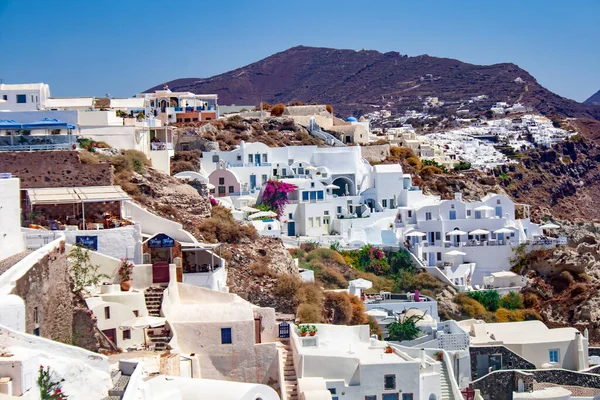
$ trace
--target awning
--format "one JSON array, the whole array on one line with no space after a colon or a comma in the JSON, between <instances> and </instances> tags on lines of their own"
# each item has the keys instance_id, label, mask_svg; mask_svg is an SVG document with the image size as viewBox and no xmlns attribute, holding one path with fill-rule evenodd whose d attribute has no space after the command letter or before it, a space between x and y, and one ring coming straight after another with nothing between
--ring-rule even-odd
<instances>
[{"instance_id":1,"label":"awning","mask_svg":"<svg viewBox=\"0 0 600 400\"><path fill-rule=\"evenodd\" d=\"M165 318L152 316L143 316L141 317L137 317L126 321L121 324L120 327L121 330L131 329L135 330L136 329L143 329L161 326L165 324L166 320Z\"/></svg>"},{"instance_id":2,"label":"awning","mask_svg":"<svg viewBox=\"0 0 600 400\"><path fill-rule=\"evenodd\" d=\"M56 128L54 129L62 128L75 129L75 126L66 122L60 121L57 119L44 118L42 120L29 123L22 124L22 129L51 129Z\"/></svg>"},{"instance_id":3,"label":"awning","mask_svg":"<svg viewBox=\"0 0 600 400\"><path fill-rule=\"evenodd\" d=\"M489 234L489 231L482 229L477 229L470 232L469 231L469 235L485 235Z\"/></svg>"},{"instance_id":4,"label":"awning","mask_svg":"<svg viewBox=\"0 0 600 400\"><path fill-rule=\"evenodd\" d=\"M0 120L0 128L1 130L16 129L21 129L23 125L13 120Z\"/></svg>"},{"instance_id":5,"label":"awning","mask_svg":"<svg viewBox=\"0 0 600 400\"><path fill-rule=\"evenodd\" d=\"M26 189L31 204L65 204L91 202L118 201L126 201L131 199L119 186L92 186L90 187L76 187L70 188L66 187L50 188L32 188Z\"/></svg>"}]
</instances>

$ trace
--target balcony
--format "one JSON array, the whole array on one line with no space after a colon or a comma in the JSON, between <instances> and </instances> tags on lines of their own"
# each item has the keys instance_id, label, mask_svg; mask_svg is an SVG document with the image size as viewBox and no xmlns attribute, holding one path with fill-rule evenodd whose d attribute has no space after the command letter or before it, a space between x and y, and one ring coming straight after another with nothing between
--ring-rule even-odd
<instances>
[{"instance_id":1,"label":"balcony","mask_svg":"<svg viewBox=\"0 0 600 400\"><path fill-rule=\"evenodd\" d=\"M156 151L173 150L173 143L169 142L152 142L150 150L152 151Z\"/></svg>"},{"instance_id":2,"label":"balcony","mask_svg":"<svg viewBox=\"0 0 600 400\"><path fill-rule=\"evenodd\" d=\"M71 149L76 139L71 135L26 135L22 136L0 136L0 151L31 151L48 150Z\"/></svg>"}]
</instances>

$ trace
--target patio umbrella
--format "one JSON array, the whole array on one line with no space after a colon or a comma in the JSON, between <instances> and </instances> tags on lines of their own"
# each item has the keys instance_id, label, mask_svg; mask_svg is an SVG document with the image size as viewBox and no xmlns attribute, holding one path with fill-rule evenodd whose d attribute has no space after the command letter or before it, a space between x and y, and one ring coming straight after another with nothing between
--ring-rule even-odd
<instances>
[{"instance_id":1,"label":"patio umbrella","mask_svg":"<svg viewBox=\"0 0 600 400\"><path fill-rule=\"evenodd\" d=\"M446 233L446 235L451 236L458 236L467 234L468 233L460 230L454 230Z\"/></svg>"},{"instance_id":2,"label":"patio umbrella","mask_svg":"<svg viewBox=\"0 0 600 400\"><path fill-rule=\"evenodd\" d=\"M138 317L128 320L121 324L119 328L122 330L131 329L133 330L142 329L144 330L144 345L146 349L147 347L146 329L156 327L162 326L166 323L166 319L161 317L147 316L141 316L143 317Z\"/></svg>"},{"instance_id":3,"label":"patio umbrella","mask_svg":"<svg viewBox=\"0 0 600 400\"><path fill-rule=\"evenodd\" d=\"M256 201L256 198L252 196L246 195L238 197L239 202L240 201Z\"/></svg>"},{"instance_id":4,"label":"patio umbrella","mask_svg":"<svg viewBox=\"0 0 600 400\"><path fill-rule=\"evenodd\" d=\"M75 129L75 126L66 122L61 121L57 119L44 118L43 120L23 124L23 129L41 129L62 128Z\"/></svg>"},{"instance_id":5,"label":"patio umbrella","mask_svg":"<svg viewBox=\"0 0 600 400\"><path fill-rule=\"evenodd\" d=\"M349 286L355 286L353 287L365 290L372 288L373 285L371 281L362 278L358 278L349 282Z\"/></svg>"},{"instance_id":6,"label":"patio umbrella","mask_svg":"<svg viewBox=\"0 0 600 400\"><path fill-rule=\"evenodd\" d=\"M328 184L330 185L326 185L325 188L330 189L340 189L340 187L336 185L332 184Z\"/></svg>"},{"instance_id":7,"label":"patio umbrella","mask_svg":"<svg viewBox=\"0 0 600 400\"><path fill-rule=\"evenodd\" d=\"M543 229L559 229L560 227L559 225L552 223L547 223L542 225L538 228Z\"/></svg>"},{"instance_id":8,"label":"patio umbrella","mask_svg":"<svg viewBox=\"0 0 600 400\"><path fill-rule=\"evenodd\" d=\"M452 250L447 252L444 254L451 256L462 256L466 255L466 253L456 250Z\"/></svg>"},{"instance_id":9,"label":"patio umbrella","mask_svg":"<svg viewBox=\"0 0 600 400\"><path fill-rule=\"evenodd\" d=\"M505 228L501 228L492 232L495 234L509 234L513 232L511 229Z\"/></svg>"},{"instance_id":10,"label":"patio umbrella","mask_svg":"<svg viewBox=\"0 0 600 400\"><path fill-rule=\"evenodd\" d=\"M470 232L469 231L469 235L485 235L489 234L489 231L482 229L477 229Z\"/></svg>"},{"instance_id":11,"label":"patio umbrella","mask_svg":"<svg viewBox=\"0 0 600 400\"><path fill-rule=\"evenodd\" d=\"M310 165L304 168L305 171L316 170L316 167Z\"/></svg>"},{"instance_id":12,"label":"patio umbrella","mask_svg":"<svg viewBox=\"0 0 600 400\"><path fill-rule=\"evenodd\" d=\"M263 211L252 214L248 217L249 219L264 218L262 217L271 218L275 217L278 215L274 212L270 211Z\"/></svg>"},{"instance_id":13,"label":"patio umbrella","mask_svg":"<svg viewBox=\"0 0 600 400\"><path fill-rule=\"evenodd\" d=\"M0 120L0 130L22 129L22 124L19 123L13 120Z\"/></svg>"},{"instance_id":14,"label":"patio umbrella","mask_svg":"<svg viewBox=\"0 0 600 400\"><path fill-rule=\"evenodd\" d=\"M241 206L241 211L248 212L248 213L252 213L260 211L261 210L251 207L247 206L243 206L242 208Z\"/></svg>"},{"instance_id":15,"label":"patio umbrella","mask_svg":"<svg viewBox=\"0 0 600 400\"><path fill-rule=\"evenodd\" d=\"M373 309L366 311L365 314L376 318L378 317L383 318L388 317L388 313L385 311L381 309Z\"/></svg>"},{"instance_id":16,"label":"patio umbrella","mask_svg":"<svg viewBox=\"0 0 600 400\"><path fill-rule=\"evenodd\" d=\"M215 189L215 186L213 184L207 183L206 185L209 190Z\"/></svg>"},{"instance_id":17,"label":"patio umbrella","mask_svg":"<svg viewBox=\"0 0 600 400\"><path fill-rule=\"evenodd\" d=\"M422 232L414 231L404 235L407 237L422 237L426 236L426 234Z\"/></svg>"}]
</instances>

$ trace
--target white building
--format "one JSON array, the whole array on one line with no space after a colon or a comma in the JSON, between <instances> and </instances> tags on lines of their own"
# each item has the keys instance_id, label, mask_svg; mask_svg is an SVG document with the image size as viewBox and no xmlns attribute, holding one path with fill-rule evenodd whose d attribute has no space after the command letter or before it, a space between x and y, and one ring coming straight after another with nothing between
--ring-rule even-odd
<instances>
[{"instance_id":1,"label":"white building","mask_svg":"<svg viewBox=\"0 0 600 400\"><path fill-rule=\"evenodd\" d=\"M0 83L0 111L36 111L43 108L47 99L50 97L50 90L48 84L41 83L19 84L6 84Z\"/></svg>"},{"instance_id":2,"label":"white building","mask_svg":"<svg viewBox=\"0 0 600 400\"><path fill-rule=\"evenodd\" d=\"M483 287L485 277L493 273L509 269L514 247L523 243L535 246L542 233L538 225L531 222L529 218L517 219L515 213L515 203L504 195L488 194L478 202L465 203L458 192L453 200L434 200L400 208L398 212L396 226L400 233L401 241L410 252L415 256L415 260L429 272L448 283L460 288L475 287Z\"/></svg>"},{"instance_id":3,"label":"white building","mask_svg":"<svg viewBox=\"0 0 600 400\"><path fill-rule=\"evenodd\" d=\"M375 399L392 400L402 400L418 399L425 400L441 398L441 364L417 349L418 357L412 356L398 348L386 352L386 343L369 337L369 326L344 326L319 324L316 336L300 337L294 329L291 335L292 348L294 353L294 365L298 378L298 392L305 400L318 399L328 399L371 400Z\"/></svg>"}]
</instances>

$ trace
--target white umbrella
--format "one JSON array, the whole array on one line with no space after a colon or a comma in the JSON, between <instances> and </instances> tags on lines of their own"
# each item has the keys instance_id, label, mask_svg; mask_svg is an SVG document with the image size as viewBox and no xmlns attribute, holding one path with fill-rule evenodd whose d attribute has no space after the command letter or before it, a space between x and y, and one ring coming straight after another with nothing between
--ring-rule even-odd
<instances>
[{"instance_id":1,"label":"white umbrella","mask_svg":"<svg viewBox=\"0 0 600 400\"><path fill-rule=\"evenodd\" d=\"M206 185L209 190L215 189L215 186L213 184L209 183L206 184Z\"/></svg>"},{"instance_id":2,"label":"white umbrella","mask_svg":"<svg viewBox=\"0 0 600 400\"><path fill-rule=\"evenodd\" d=\"M560 227L559 225L552 223L547 223L542 225L538 228L543 229L559 229Z\"/></svg>"},{"instance_id":3,"label":"white umbrella","mask_svg":"<svg viewBox=\"0 0 600 400\"><path fill-rule=\"evenodd\" d=\"M405 235L407 237L422 237L426 236L426 234L422 232L414 231L411 232Z\"/></svg>"},{"instance_id":4,"label":"white umbrella","mask_svg":"<svg viewBox=\"0 0 600 400\"><path fill-rule=\"evenodd\" d=\"M256 201L256 198L252 196L245 195L237 198L240 201Z\"/></svg>"},{"instance_id":5,"label":"white umbrella","mask_svg":"<svg viewBox=\"0 0 600 400\"><path fill-rule=\"evenodd\" d=\"M328 184L330 185L326 185L325 188L330 189L340 189L340 187L336 185L332 184Z\"/></svg>"},{"instance_id":6,"label":"white umbrella","mask_svg":"<svg viewBox=\"0 0 600 400\"><path fill-rule=\"evenodd\" d=\"M485 235L489 234L489 231L482 229L477 229L470 232L468 233L471 235Z\"/></svg>"},{"instance_id":7,"label":"white umbrella","mask_svg":"<svg viewBox=\"0 0 600 400\"><path fill-rule=\"evenodd\" d=\"M379 309L372 309L365 312L365 314L366 314L373 317L377 317L384 318L388 316L388 314L386 311Z\"/></svg>"},{"instance_id":8,"label":"white umbrella","mask_svg":"<svg viewBox=\"0 0 600 400\"><path fill-rule=\"evenodd\" d=\"M373 285L371 281L362 278L358 278L349 282L349 285L358 288L365 290L372 288Z\"/></svg>"},{"instance_id":9,"label":"white umbrella","mask_svg":"<svg viewBox=\"0 0 600 400\"><path fill-rule=\"evenodd\" d=\"M135 330L136 329L142 329L155 327L164 325L166 320L166 319L161 317L147 316L143 316L141 317L137 317L126 321L119 326L121 330L131 329Z\"/></svg>"},{"instance_id":10,"label":"white umbrella","mask_svg":"<svg viewBox=\"0 0 600 400\"><path fill-rule=\"evenodd\" d=\"M304 169L305 171L316 170L316 167L312 166L308 165L310 166L305 167Z\"/></svg>"},{"instance_id":11,"label":"white umbrella","mask_svg":"<svg viewBox=\"0 0 600 400\"><path fill-rule=\"evenodd\" d=\"M274 212L270 211L263 211L252 214L247 218L252 219L267 217L268 218L275 217L278 215Z\"/></svg>"},{"instance_id":12,"label":"white umbrella","mask_svg":"<svg viewBox=\"0 0 600 400\"><path fill-rule=\"evenodd\" d=\"M476 211L491 211L495 209L491 207L486 205L482 205L484 206L480 206L473 209Z\"/></svg>"},{"instance_id":13,"label":"white umbrella","mask_svg":"<svg viewBox=\"0 0 600 400\"><path fill-rule=\"evenodd\" d=\"M458 236L467 234L468 233L460 230L452 230L454 231L447 232L446 235L451 236Z\"/></svg>"},{"instance_id":14,"label":"white umbrella","mask_svg":"<svg viewBox=\"0 0 600 400\"><path fill-rule=\"evenodd\" d=\"M241 206L241 211L248 212L248 213L252 213L260 211L261 210L251 207L247 206L243 206L242 208Z\"/></svg>"},{"instance_id":15,"label":"white umbrella","mask_svg":"<svg viewBox=\"0 0 600 400\"><path fill-rule=\"evenodd\" d=\"M466 253L456 250L452 250L447 252L444 254L451 256L462 256L466 255Z\"/></svg>"},{"instance_id":16,"label":"white umbrella","mask_svg":"<svg viewBox=\"0 0 600 400\"><path fill-rule=\"evenodd\" d=\"M495 234L509 234L513 232L511 229L505 228L501 228L492 232Z\"/></svg>"}]
</instances>

